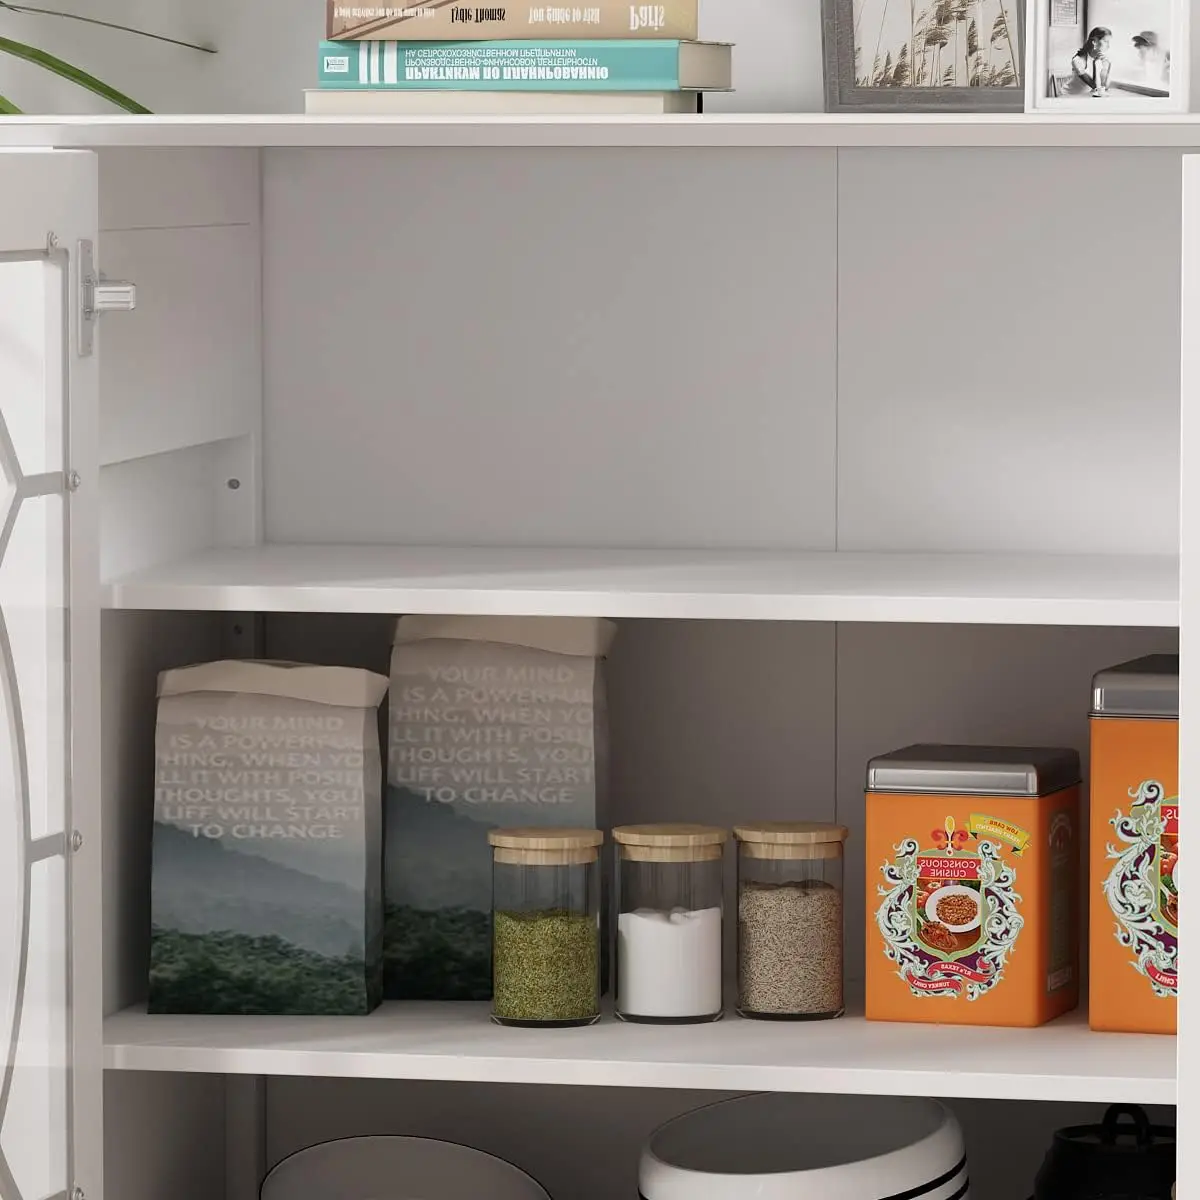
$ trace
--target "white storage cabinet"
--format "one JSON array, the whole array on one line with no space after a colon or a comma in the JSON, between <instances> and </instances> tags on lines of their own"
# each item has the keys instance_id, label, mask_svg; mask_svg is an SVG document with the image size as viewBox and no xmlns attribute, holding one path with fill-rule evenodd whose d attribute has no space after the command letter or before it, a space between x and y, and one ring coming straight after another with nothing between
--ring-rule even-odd
<instances>
[{"instance_id":1,"label":"white storage cabinet","mask_svg":"<svg viewBox=\"0 0 1200 1200\"><path fill-rule=\"evenodd\" d=\"M702 1029L601 1025L571 1033L494 1029L476 1006L388 1006L366 1020L145 1016L154 682L159 669L220 655L259 654L384 667L392 616L405 612L596 614L622 622L611 662L614 821L812 818L846 823L850 993L863 968L862 784L866 758L916 739L1087 744L1088 681L1096 668L1183 641L1184 782L1200 779L1197 548L1199 485L1178 464L1199 457L1200 292L1200 121L712 116L702 121L309 121L299 118L12 119L0 127L0 666L0 1028L8 1062L0 1084L0 1194L7 1200L250 1200L273 1161L325 1136L393 1131L456 1137L515 1160L565 1200L632 1194L638 1142L658 1121L714 1095L758 1089L949 1096L966 1124L978 1197L1024 1196L1054 1126L1117 1100L1179 1107L1181 1196L1200 1194L1200 1082L1176 1071L1176 1038L1090 1034L1081 1015L1032 1031L869 1025L856 1015L812 1027L727 1020ZM1199 1038L1200 998L1185 950L1180 1044ZM87 277L87 243L107 277L137 284L136 311L127 290Z\"/></svg>"}]
</instances>

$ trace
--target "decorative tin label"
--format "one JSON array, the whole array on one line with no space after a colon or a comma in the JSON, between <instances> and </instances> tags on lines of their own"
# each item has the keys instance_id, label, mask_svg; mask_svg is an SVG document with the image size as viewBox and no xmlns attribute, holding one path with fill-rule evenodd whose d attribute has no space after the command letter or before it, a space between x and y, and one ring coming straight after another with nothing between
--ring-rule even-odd
<instances>
[{"instance_id":1,"label":"decorative tin label","mask_svg":"<svg viewBox=\"0 0 1200 1200\"><path fill-rule=\"evenodd\" d=\"M1135 969L1147 978L1156 997L1177 997L1178 913L1178 797L1165 799L1162 784L1150 779L1128 790L1133 803L1128 814L1119 810L1110 821L1121 843L1107 845L1108 859L1116 860L1104 884L1104 892L1117 922L1114 933L1119 943L1133 951Z\"/></svg>"},{"instance_id":2,"label":"decorative tin label","mask_svg":"<svg viewBox=\"0 0 1200 1200\"><path fill-rule=\"evenodd\" d=\"M1003 980L1005 964L1025 921L1018 911L1021 898L1014 890L1016 870L1004 860L1000 838L1018 853L1028 844L1030 834L1010 823L981 814L972 814L965 829L957 828L953 817L947 817L944 828L930 832L931 847L922 849L917 838L908 838L895 846L896 858L881 867L885 882L878 889L883 898L876 920L885 942L885 954L915 996L979 999ZM999 840L980 836L985 830Z\"/></svg>"}]
</instances>

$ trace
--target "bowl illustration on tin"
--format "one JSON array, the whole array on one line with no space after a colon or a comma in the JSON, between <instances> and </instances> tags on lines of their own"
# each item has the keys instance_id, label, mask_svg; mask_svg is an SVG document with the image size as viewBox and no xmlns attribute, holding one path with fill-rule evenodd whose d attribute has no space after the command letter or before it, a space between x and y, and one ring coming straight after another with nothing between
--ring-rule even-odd
<instances>
[{"instance_id":1,"label":"bowl illustration on tin","mask_svg":"<svg viewBox=\"0 0 1200 1200\"><path fill-rule=\"evenodd\" d=\"M961 885L953 885L939 888L929 896L923 908L928 921L939 923L952 933L964 933L977 928L981 922L981 897L977 890Z\"/></svg>"}]
</instances>

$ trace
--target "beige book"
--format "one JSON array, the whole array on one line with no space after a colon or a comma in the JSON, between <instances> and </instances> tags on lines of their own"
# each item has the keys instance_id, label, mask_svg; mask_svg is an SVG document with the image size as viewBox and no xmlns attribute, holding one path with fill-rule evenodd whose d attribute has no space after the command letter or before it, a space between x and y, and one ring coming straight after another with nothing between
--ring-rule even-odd
<instances>
[{"instance_id":1,"label":"beige book","mask_svg":"<svg viewBox=\"0 0 1200 1200\"><path fill-rule=\"evenodd\" d=\"M391 3L359 3L354 0L327 0L327 37L332 40L390 40L413 41L472 40L572 40L592 38L657 38L690 40L698 37L698 0L667 0L654 4L593 0L580 4L539 3L493 4L464 3L460 0L395 0Z\"/></svg>"},{"instance_id":2,"label":"beige book","mask_svg":"<svg viewBox=\"0 0 1200 1200\"><path fill-rule=\"evenodd\" d=\"M433 91L429 90L322 90L306 91L305 111L307 115L383 117L396 116L487 115L537 116L542 115L595 116L696 114L700 110L699 93L691 91L658 93Z\"/></svg>"}]
</instances>

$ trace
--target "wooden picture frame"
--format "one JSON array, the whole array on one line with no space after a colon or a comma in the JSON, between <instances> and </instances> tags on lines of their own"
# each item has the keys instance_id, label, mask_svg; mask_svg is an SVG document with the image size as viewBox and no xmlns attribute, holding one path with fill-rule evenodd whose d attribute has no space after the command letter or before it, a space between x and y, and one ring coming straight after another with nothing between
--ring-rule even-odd
<instances>
[{"instance_id":1,"label":"wooden picture frame","mask_svg":"<svg viewBox=\"0 0 1200 1200\"><path fill-rule=\"evenodd\" d=\"M1026 109L1031 112L1070 112L1099 116L1189 112L1190 96L1190 0L1076 0L1078 24L1064 28L1059 19L1061 0L1029 0L1027 38L1029 48L1026 84ZM1073 68L1073 52L1084 48L1093 27L1110 34L1103 57L1108 63L1107 86L1095 92L1082 85ZM1145 54L1145 58L1135 61L1135 55ZM1134 49L1140 42L1144 51Z\"/></svg>"},{"instance_id":2,"label":"wooden picture frame","mask_svg":"<svg viewBox=\"0 0 1200 1200\"><path fill-rule=\"evenodd\" d=\"M920 84L863 84L860 79L861 61L855 54L855 0L822 0L826 110L830 112L1021 112L1025 105L1025 0L967 0L966 4L943 0L916 0L907 7L911 29L904 46L922 44L921 71L928 82L934 76L927 43L917 18L918 6L923 20L936 12L950 13L977 10L987 16L992 8L1005 15L1001 54L996 52L995 45L987 41L991 66L981 66L977 53L974 67L966 49L972 17L936 26L943 38L938 50L950 43L949 29L962 43L963 71L958 75L958 54L952 67L941 67L939 55L936 79L962 78L962 84L925 82ZM967 80L973 70L1002 71L1007 63L1016 78L1003 86L970 86ZM878 77L888 64L893 75L898 65L891 63L890 55L876 63L884 53L879 42L870 54ZM975 38L979 38L977 17Z\"/></svg>"}]
</instances>

